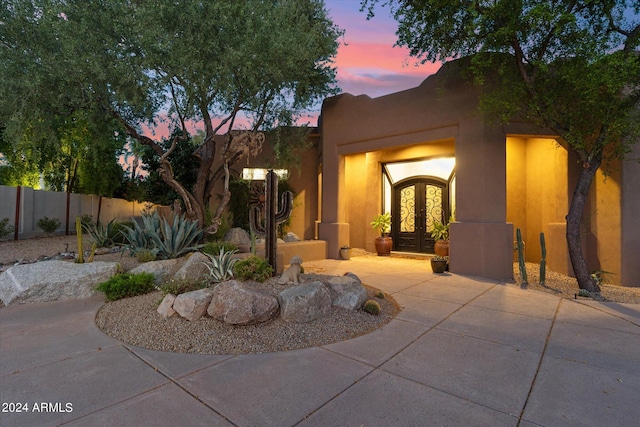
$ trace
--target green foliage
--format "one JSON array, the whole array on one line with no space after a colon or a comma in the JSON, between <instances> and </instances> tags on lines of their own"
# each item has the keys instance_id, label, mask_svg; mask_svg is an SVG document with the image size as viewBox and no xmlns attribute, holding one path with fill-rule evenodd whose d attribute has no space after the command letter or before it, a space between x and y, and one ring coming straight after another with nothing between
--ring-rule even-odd
<instances>
[{"instance_id":1,"label":"green foliage","mask_svg":"<svg viewBox=\"0 0 640 427\"><path fill-rule=\"evenodd\" d=\"M385 299L385 295L384 292L380 291L379 291L375 293L374 297L380 299Z\"/></svg>"},{"instance_id":2,"label":"green foliage","mask_svg":"<svg viewBox=\"0 0 640 427\"><path fill-rule=\"evenodd\" d=\"M433 222L433 228L431 232L431 237L436 240L449 240L449 223L444 223L437 220Z\"/></svg>"},{"instance_id":3,"label":"green foliage","mask_svg":"<svg viewBox=\"0 0 640 427\"><path fill-rule=\"evenodd\" d=\"M205 281L183 280L172 279L160 285L160 289L165 295L170 293L177 296L181 294L205 288L209 285Z\"/></svg>"},{"instance_id":4,"label":"green foliage","mask_svg":"<svg viewBox=\"0 0 640 427\"><path fill-rule=\"evenodd\" d=\"M367 300L364 304L363 306L363 310L369 314L378 315L381 313L381 307L379 303L377 301L373 300Z\"/></svg>"},{"instance_id":5,"label":"green foliage","mask_svg":"<svg viewBox=\"0 0 640 427\"><path fill-rule=\"evenodd\" d=\"M14 232L14 226L10 225L7 225L9 221L9 218L3 218L0 222L0 241L9 235Z\"/></svg>"},{"instance_id":6,"label":"green foliage","mask_svg":"<svg viewBox=\"0 0 640 427\"><path fill-rule=\"evenodd\" d=\"M527 270L526 269L524 255L524 246L523 242L520 227L516 231L516 237L518 257L519 272L520 272L522 282L523 286L528 284Z\"/></svg>"},{"instance_id":7,"label":"green foliage","mask_svg":"<svg viewBox=\"0 0 640 427\"><path fill-rule=\"evenodd\" d=\"M254 280L259 282L263 282L272 276L273 270L266 259L255 255L253 255L245 259L238 261L235 265L234 272L237 277L242 280Z\"/></svg>"},{"instance_id":8,"label":"green foliage","mask_svg":"<svg viewBox=\"0 0 640 427\"><path fill-rule=\"evenodd\" d=\"M49 218L45 216L37 221L37 226L43 231L48 234L54 233L60 226L62 224L58 218Z\"/></svg>"},{"instance_id":9,"label":"green foliage","mask_svg":"<svg viewBox=\"0 0 640 427\"><path fill-rule=\"evenodd\" d=\"M143 250L149 250L157 254L160 249L156 247L149 230L154 230L159 229L160 224L158 215L154 212L152 215L146 214L142 214L142 225L134 219L131 223L131 226L123 226L124 228L121 233L127 242L127 247L131 253L134 255Z\"/></svg>"},{"instance_id":10,"label":"green foliage","mask_svg":"<svg viewBox=\"0 0 640 427\"><path fill-rule=\"evenodd\" d=\"M82 223L82 227L90 236L97 247L110 247L114 245L120 235L121 227L118 228L117 217L115 217L105 225L100 222L96 224L92 222L86 223Z\"/></svg>"},{"instance_id":11,"label":"green foliage","mask_svg":"<svg viewBox=\"0 0 640 427\"><path fill-rule=\"evenodd\" d=\"M143 263L152 261L156 260L158 250L143 249L139 249L135 254L136 258L138 262Z\"/></svg>"},{"instance_id":12,"label":"green foliage","mask_svg":"<svg viewBox=\"0 0 640 427\"><path fill-rule=\"evenodd\" d=\"M199 243L203 236L203 231L199 226L197 221L190 220L183 216L175 215L171 224L164 217L160 221L159 228L147 230L149 233L155 247L159 249L159 256L170 259L179 257L187 253L200 249L203 245Z\"/></svg>"},{"instance_id":13,"label":"green foliage","mask_svg":"<svg viewBox=\"0 0 640 427\"><path fill-rule=\"evenodd\" d=\"M203 263L209 271L209 279L217 283L231 279L234 275L234 267L239 260L231 257L238 251L234 250L227 252L221 247L218 255L213 255L206 253L205 254L209 259L209 261Z\"/></svg>"},{"instance_id":14,"label":"green foliage","mask_svg":"<svg viewBox=\"0 0 640 427\"><path fill-rule=\"evenodd\" d=\"M370 224L372 228L377 230L381 233L389 233L391 226L391 214L388 212L381 214L377 215L374 219Z\"/></svg>"},{"instance_id":15,"label":"green foliage","mask_svg":"<svg viewBox=\"0 0 640 427\"><path fill-rule=\"evenodd\" d=\"M206 243L202 249L205 254L214 255L218 254L222 250L225 252L237 251L239 248L233 243L220 240L216 240L211 242Z\"/></svg>"},{"instance_id":16,"label":"green foliage","mask_svg":"<svg viewBox=\"0 0 640 427\"><path fill-rule=\"evenodd\" d=\"M107 300L112 301L120 299L148 293L155 289L154 282L155 278L152 273L141 273L137 274L123 273L114 276L107 281L98 285L97 290L105 293Z\"/></svg>"}]
</instances>

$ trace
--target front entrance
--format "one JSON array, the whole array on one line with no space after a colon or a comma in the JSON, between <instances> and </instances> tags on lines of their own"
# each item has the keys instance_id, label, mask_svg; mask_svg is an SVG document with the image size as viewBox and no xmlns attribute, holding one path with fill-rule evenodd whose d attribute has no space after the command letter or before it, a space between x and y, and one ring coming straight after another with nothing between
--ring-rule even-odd
<instances>
[{"instance_id":1,"label":"front entrance","mask_svg":"<svg viewBox=\"0 0 640 427\"><path fill-rule=\"evenodd\" d=\"M435 241L430 236L435 221L444 222L449 216L449 193L447 181L430 178L410 178L400 182L393 186L392 222L392 234L394 245L393 249L397 251L433 253Z\"/></svg>"}]
</instances>

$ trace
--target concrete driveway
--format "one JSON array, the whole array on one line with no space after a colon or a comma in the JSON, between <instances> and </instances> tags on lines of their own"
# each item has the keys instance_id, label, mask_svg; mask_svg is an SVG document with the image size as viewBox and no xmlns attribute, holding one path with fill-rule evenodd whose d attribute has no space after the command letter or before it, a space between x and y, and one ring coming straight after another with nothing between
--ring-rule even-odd
<instances>
[{"instance_id":1,"label":"concrete driveway","mask_svg":"<svg viewBox=\"0 0 640 427\"><path fill-rule=\"evenodd\" d=\"M102 298L5 307L0 312L0 426L432 426L633 426L640 418L640 305L564 300L551 295L482 279L449 274L434 275L425 260L364 256L345 261L329 260L304 263L306 271L341 274L352 270L366 283L392 294L404 309L394 320L374 333L324 347L256 355L193 355L158 352L132 346L107 337L94 324L94 315L102 303Z\"/></svg>"}]
</instances>

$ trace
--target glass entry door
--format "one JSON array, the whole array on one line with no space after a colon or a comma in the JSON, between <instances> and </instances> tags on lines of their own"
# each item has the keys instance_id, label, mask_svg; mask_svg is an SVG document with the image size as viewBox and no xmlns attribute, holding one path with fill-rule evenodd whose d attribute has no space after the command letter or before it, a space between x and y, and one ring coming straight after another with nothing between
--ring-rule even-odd
<instances>
[{"instance_id":1,"label":"glass entry door","mask_svg":"<svg viewBox=\"0 0 640 427\"><path fill-rule=\"evenodd\" d=\"M435 221L443 222L449 215L448 186L446 182L432 179L410 179L399 183L393 187L392 226L392 235L394 243L394 250L399 251L433 253L435 241L431 238L431 232Z\"/></svg>"}]
</instances>

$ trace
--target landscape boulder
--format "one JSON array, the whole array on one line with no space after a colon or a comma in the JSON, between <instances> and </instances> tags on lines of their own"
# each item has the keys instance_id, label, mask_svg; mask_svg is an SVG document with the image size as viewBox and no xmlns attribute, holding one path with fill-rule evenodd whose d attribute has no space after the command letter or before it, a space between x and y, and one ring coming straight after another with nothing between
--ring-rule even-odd
<instances>
[{"instance_id":1,"label":"landscape boulder","mask_svg":"<svg viewBox=\"0 0 640 427\"><path fill-rule=\"evenodd\" d=\"M197 320L205 314L213 296L213 289L208 288L198 290L185 293L178 295L174 300L172 308L181 316L190 321L194 321Z\"/></svg>"},{"instance_id":2,"label":"landscape boulder","mask_svg":"<svg viewBox=\"0 0 640 427\"><path fill-rule=\"evenodd\" d=\"M175 300L176 296L170 293L168 293L163 299L158 308L157 311L165 320L172 316L176 315L176 311L172 307Z\"/></svg>"},{"instance_id":3,"label":"landscape boulder","mask_svg":"<svg viewBox=\"0 0 640 427\"><path fill-rule=\"evenodd\" d=\"M292 232L288 232L283 238L284 242L297 242L302 240L299 237L299 236Z\"/></svg>"},{"instance_id":4,"label":"landscape boulder","mask_svg":"<svg viewBox=\"0 0 640 427\"><path fill-rule=\"evenodd\" d=\"M291 322L304 323L312 321L331 313L331 296L329 292L322 282L315 281L310 283L290 288L281 292L278 297L282 319Z\"/></svg>"},{"instance_id":5,"label":"landscape boulder","mask_svg":"<svg viewBox=\"0 0 640 427\"><path fill-rule=\"evenodd\" d=\"M186 260L175 274L173 279L182 280L194 280L194 281L202 279L209 274L209 272L204 262L210 262L210 259L206 255L201 252L195 252L185 256Z\"/></svg>"},{"instance_id":6,"label":"landscape boulder","mask_svg":"<svg viewBox=\"0 0 640 427\"><path fill-rule=\"evenodd\" d=\"M359 309L367 299L367 291L356 276L356 277L346 275L334 277L324 282L331 295L332 305L338 307L351 310Z\"/></svg>"},{"instance_id":7,"label":"landscape boulder","mask_svg":"<svg viewBox=\"0 0 640 427\"><path fill-rule=\"evenodd\" d=\"M86 298L96 294L95 286L106 281L119 272L120 267L118 263L110 262L77 263L58 260L54 260L13 266L0 274L0 298L6 306L13 302L28 303L36 303L77 298Z\"/></svg>"},{"instance_id":8,"label":"landscape boulder","mask_svg":"<svg viewBox=\"0 0 640 427\"><path fill-rule=\"evenodd\" d=\"M232 243L238 246L245 245L251 245L251 239L249 233L245 230L239 227L235 227L237 228L232 228L227 231L222 239L226 242Z\"/></svg>"},{"instance_id":9,"label":"landscape boulder","mask_svg":"<svg viewBox=\"0 0 640 427\"><path fill-rule=\"evenodd\" d=\"M158 285L173 276L174 271L179 268L179 266L182 261L179 259L170 259L166 260L151 261L141 264L129 271L132 274L137 274L145 272L153 274L155 277L155 284Z\"/></svg>"},{"instance_id":10,"label":"landscape boulder","mask_svg":"<svg viewBox=\"0 0 640 427\"><path fill-rule=\"evenodd\" d=\"M223 282L215 287L212 300L207 310L207 314L212 317L230 324L241 325L248 325L265 322L271 320L278 314L279 306L277 299L273 296L265 292L258 291L243 283L235 280Z\"/></svg>"}]
</instances>

